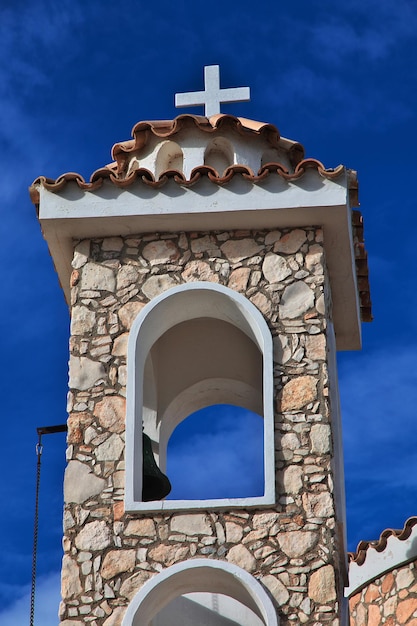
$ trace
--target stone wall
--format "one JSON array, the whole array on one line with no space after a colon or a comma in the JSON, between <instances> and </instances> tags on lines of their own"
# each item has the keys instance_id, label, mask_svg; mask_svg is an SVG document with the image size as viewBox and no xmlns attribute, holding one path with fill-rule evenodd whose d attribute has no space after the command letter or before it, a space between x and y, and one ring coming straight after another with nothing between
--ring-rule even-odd
<instances>
[{"instance_id":1,"label":"stone wall","mask_svg":"<svg viewBox=\"0 0 417 626\"><path fill-rule=\"evenodd\" d=\"M196 556L229 561L242 567L264 584L275 599L282 626L293 624L340 624L337 617L342 594L342 579L334 501L334 478L331 471L332 439L329 410L329 389L326 359L326 324L329 298L320 229L308 228L289 231L157 234L78 242L73 259L68 451L68 467L65 480L64 548L61 615L63 626L118 626L128 603L145 581L168 566ZM218 282L244 294L264 314L274 339L274 376L276 392L276 446L277 502L275 509L185 512L165 514L125 514L123 507L124 467L124 427L126 384L126 351L129 328L138 312L154 297L174 285L197 280Z\"/></svg>"},{"instance_id":2,"label":"stone wall","mask_svg":"<svg viewBox=\"0 0 417 626\"><path fill-rule=\"evenodd\" d=\"M371 582L360 591L350 597L349 603L351 626L381 626L417 626L417 561L404 565L382 575Z\"/></svg>"}]
</instances>

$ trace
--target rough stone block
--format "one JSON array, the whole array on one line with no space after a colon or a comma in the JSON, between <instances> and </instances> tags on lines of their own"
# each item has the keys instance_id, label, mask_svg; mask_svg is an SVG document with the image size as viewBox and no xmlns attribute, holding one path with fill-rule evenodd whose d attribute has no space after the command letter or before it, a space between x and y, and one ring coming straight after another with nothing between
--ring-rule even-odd
<instances>
[{"instance_id":1,"label":"rough stone block","mask_svg":"<svg viewBox=\"0 0 417 626\"><path fill-rule=\"evenodd\" d=\"M332 565L325 565L311 574L308 586L308 593L310 598L315 602L321 605L324 605L332 602L336 600L335 577Z\"/></svg>"},{"instance_id":2,"label":"rough stone block","mask_svg":"<svg viewBox=\"0 0 417 626\"><path fill-rule=\"evenodd\" d=\"M70 360L70 368L69 387L75 389L82 390L86 390L92 387L97 381L105 376L105 372L103 364L85 357L76 357L71 355Z\"/></svg>"},{"instance_id":3,"label":"rough stone block","mask_svg":"<svg viewBox=\"0 0 417 626\"><path fill-rule=\"evenodd\" d=\"M299 410L316 399L317 395L317 387L318 379L310 375L306 375L292 379L287 383L285 385L282 392L281 407L282 412L295 410Z\"/></svg>"},{"instance_id":4,"label":"rough stone block","mask_svg":"<svg viewBox=\"0 0 417 626\"><path fill-rule=\"evenodd\" d=\"M228 562L233 563L236 565L249 572L255 571L256 567L256 560L249 550L245 546L241 545L236 545L231 548L228 553L227 558Z\"/></svg>"},{"instance_id":5,"label":"rough stone block","mask_svg":"<svg viewBox=\"0 0 417 626\"><path fill-rule=\"evenodd\" d=\"M212 535L213 533L211 525L205 513L196 513L194 514L183 514L174 516L171 522L171 531L185 534L186 535Z\"/></svg>"},{"instance_id":6,"label":"rough stone block","mask_svg":"<svg viewBox=\"0 0 417 626\"><path fill-rule=\"evenodd\" d=\"M106 579L110 579L124 572L129 572L133 571L135 564L135 550L114 550L107 553L104 557L101 569L101 576Z\"/></svg>"},{"instance_id":7,"label":"rough stone block","mask_svg":"<svg viewBox=\"0 0 417 626\"><path fill-rule=\"evenodd\" d=\"M93 290L114 292L116 284L114 273L112 269L100 264L88 262L82 269L81 288L83 290Z\"/></svg>"},{"instance_id":8,"label":"rough stone block","mask_svg":"<svg viewBox=\"0 0 417 626\"><path fill-rule=\"evenodd\" d=\"M125 428L126 399L120 396L106 396L103 400L96 405L94 410L94 414L99 420L101 426L110 432L119 433L123 432Z\"/></svg>"},{"instance_id":9,"label":"rough stone block","mask_svg":"<svg viewBox=\"0 0 417 626\"><path fill-rule=\"evenodd\" d=\"M295 531L281 532L277 537L278 542L282 551L290 558L299 558L314 547L318 540L317 533L309 531L301 531Z\"/></svg>"},{"instance_id":10,"label":"rough stone block","mask_svg":"<svg viewBox=\"0 0 417 626\"><path fill-rule=\"evenodd\" d=\"M110 545L111 537L111 532L109 527L105 521L100 520L87 523L78 534L75 539L75 545L79 550L94 551L104 550L106 548Z\"/></svg>"},{"instance_id":11,"label":"rough stone block","mask_svg":"<svg viewBox=\"0 0 417 626\"><path fill-rule=\"evenodd\" d=\"M92 497L100 493L104 488L106 484L105 480L96 476L88 465L76 460L69 462L65 472L64 483L64 499L66 503L76 503L80 504Z\"/></svg>"},{"instance_id":12,"label":"rough stone block","mask_svg":"<svg viewBox=\"0 0 417 626\"><path fill-rule=\"evenodd\" d=\"M314 293L310 287L304 282L298 281L287 286L283 293L279 307L280 318L294 319L300 317L314 306Z\"/></svg>"}]
</instances>

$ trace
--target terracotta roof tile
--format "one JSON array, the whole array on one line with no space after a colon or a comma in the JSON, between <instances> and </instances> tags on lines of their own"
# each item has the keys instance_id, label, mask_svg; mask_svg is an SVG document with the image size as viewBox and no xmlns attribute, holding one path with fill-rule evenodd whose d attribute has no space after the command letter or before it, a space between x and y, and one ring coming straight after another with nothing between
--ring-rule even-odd
<instances>
[{"instance_id":1,"label":"terracotta roof tile","mask_svg":"<svg viewBox=\"0 0 417 626\"><path fill-rule=\"evenodd\" d=\"M177 116L174 120L142 121L133 126L132 135L133 139L115 144L112 149L112 155L114 162L93 172L88 182L80 174L69 172L61 175L56 180L42 176L36 179L29 189L32 201L35 205L39 205L39 185L52 192L59 192L70 182L75 182L81 190L96 191L107 181L120 188L125 188L135 183L155 188L161 188L169 179L182 186L190 187L205 177L217 185L224 185L230 182L233 177L240 176L255 184L259 184L270 176L278 176L287 181L293 181L301 178L308 169L315 169L322 178L335 179L346 171L348 179L350 206L354 207L358 206L358 186L356 172L341 165L335 168L327 168L318 160L304 157L304 149L301 144L281 137L277 128L272 124L245 119L223 114L216 115L209 118L189 114ZM139 166L137 161L132 160L132 153L141 149L146 145L152 135L161 138L172 137L183 129L192 127L208 133L214 133L225 126L242 135L262 136L271 146L286 153L292 166L292 172L280 162L270 162L262 165L256 173L249 166L236 164L230 166L220 175L213 167L201 164L193 169L187 180L183 172L176 170L165 170L156 178L150 170ZM363 221L360 212L355 210L352 215L357 280L360 300L362 321L372 321L367 259L363 237Z\"/></svg>"},{"instance_id":2,"label":"terracotta roof tile","mask_svg":"<svg viewBox=\"0 0 417 626\"><path fill-rule=\"evenodd\" d=\"M94 191L100 187L104 181L108 180L118 187L126 187L137 181L155 188L161 187L172 177L176 183L185 186L192 186L203 176L207 176L213 183L222 184L228 182L237 174L254 183L258 183L271 174L276 174L288 181L299 179L307 169L315 168L322 177L329 179L336 179L345 169L343 165L333 169L326 169L322 163L315 159L302 159L291 173L282 163L277 162L264 164L256 174L247 166L237 164L229 166L221 176L213 167L206 165L194 167L188 180L183 173L177 170L166 170L156 179L151 171L145 168L132 169L126 177L117 173L115 163L95 171L91 176L89 181L85 180L82 175L72 172L63 174L56 179L40 176L34 181L29 189L32 200L35 204L39 201L35 186L41 184L51 192L60 192L68 182L76 182L82 190Z\"/></svg>"},{"instance_id":3,"label":"terracotta roof tile","mask_svg":"<svg viewBox=\"0 0 417 626\"><path fill-rule=\"evenodd\" d=\"M242 135L249 134L261 135L270 143L271 147L280 148L288 152L291 164L295 165L304 158L304 148L297 142L281 138L278 129L272 124L234 117L230 115L219 114L209 118L188 114L177 116L174 120L141 121L132 128L132 140L116 143L112 149L112 156L117 163L119 173L125 171L127 161L131 152L139 150L145 146L151 135L165 139L170 138L186 128L193 127L207 133L214 133L226 127L230 128Z\"/></svg>"},{"instance_id":4,"label":"terracotta roof tile","mask_svg":"<svg viewBox=\"0 0 417 626\"><path fill-rule=\"evenodd\" d=\"M81 189L92 191L97 190L106 179L119 187L126 187L138 180L153 187L160 187L171 177L179 184L190 186L196 182L203 176L207 175L211 181L222 185L238 173L255 183L267 176L269 172L274 171L288 180L299 178L307 167L316 167L323 176L330 178L344 170L340 167L336 170L327 170L320 162L309 159L304 161L304 149L301 144L281 137L277 128L271 124L249 120L228 115L220 114L209 118L192 115L181 115L173 120L141 121L132 128L133 139L115 144L112 149L113 163L93 172L88 183L81 175L70 172L60 176L55 180L41 176L35 180L30 190L34 204L38 203L35 185L41 183L50 191L59 192L68 181L75 181ZM262 135L272 147L280 149L287 153L291 164L295 169L294 173L289 172L285 166L278 163L266 165L256 174L249 168L241 166L231 166L224 175L220 176L214 169L203 165L194 169L188 181L181 172L168 170L159 175L157 181L149 170L142 168L127 172L127 168L131 153L142 149L147 143L151 135L161 138L171 137L187 127L194 127L208 133L214 133L226 126L243 135Z\"/></svg>"},{"instance_id":5,"label":"terracotta roof tile","mask_svg":"<svg viewBox=\"0 0 417 626\"><path fill-rule=\"evenodd\" d=\"M363 217L359 210L352 210L353 241L354 246L357 283L360 301L361 319L364 322L371 322L373 319L371 305L368 264L367 253L365 249L364 238ZM357 198L357 184L351 192L351 203L352 201L352 195Z\"/></svg>"},{"instance_id":6,"label":"terracotta roof tile","mask_svg":"<svg viewBox=\"0 0 417 626\"><path fill-rule=\"evenodd\" d=\"M382 532L378 540L374 541L360 541L355 552L348 553L349 562L354 562L360 566L365 562L368 548L372 548L379 552L383 552L386 548L389 537L393 536L397 538L398 540L403 541L409 538L413 528L417 523L417 517L413 516L407 520L403 528L399 530L391 529L387 529Z\"/></svg>"},{"instance_id":7,"label":"terracotta roof tile","mask_svg":"<svg viewBox=\"0 0 417 626\"><path fill-rule=\"evenodd\" d=\"M132 167L128 175L124 176L117 173L115 163L97 170L91 175L89 182L85 180L82 175L72 172L64 173L56 179L40 176L32 184L29 189L33 204L39 204L39 196L37 185L42 184L44 188L52 192L60 192L68 182L76 182L79 187L86 191L94 191L100 188L106 179L116 186L122 188L128 187L137 181L153 188L160 188L171 178L178 184L189 187L193 185L206 175L212 183L222 185L230 181L234 176L239 175L251 182L258 183L271 175L277 175L288 181L292 181L301 178L307 169L315 169L323 178L334 179L346 170L343 165L333 169L326 169L322 163L315 159L304 159L296 165L295 169L291 172L283 165L277 162L264 164L255 174L249 166L236 164L228 167L221 176L213 167L206 165L194 167L188 180L183 173L177 170L167 170L161 173L157 180L151 171L145 168L137 167Z\"/></svg>"}]
</instances>

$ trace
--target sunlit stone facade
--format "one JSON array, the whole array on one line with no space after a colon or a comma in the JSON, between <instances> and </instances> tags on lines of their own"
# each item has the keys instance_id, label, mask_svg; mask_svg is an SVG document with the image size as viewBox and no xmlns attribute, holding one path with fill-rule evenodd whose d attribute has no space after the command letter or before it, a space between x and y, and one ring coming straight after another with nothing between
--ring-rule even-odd
<instances>
[{"instance_id":1,"label":"sunlit stone facade","mask_svg":"<svg viewBox=\"0 0 417 626\"><path fill-rule=\"evenodd\" d=\"M65 626L121 624L126 607L144 583L169 566L197 557L231 562L250 573L272 596L281 623L338 624L344 578L344 546L341 537L340 476L334 474L332 458L338 448L337 406L331 407L332 385L337 385L327 355L333 348L330 295L323 248L323 234L320 228L309 227L278 230L163 233L84 240L76 244L73 262L71 303L72 307L68 447L68 465L65 481L65 524L61 619ZM230 288L246 296L264 316L273 338L275 437L276 505L265 508L225 507L204 510L132 514L124 513L126 362L128 332L137 314L154 298L177 285L195 281L215 282Z\"/></svg>"},{"instance_id":2,"label":"sunlit stone facade","mask_svg":"<svg viewBox=\"0 0 417 626\"><path fill-rule=\"evenodd\" d=\"M301 144L282 138L272 125L221 115L210 117L180 116L171 122L142 122L133 127L133 140L113 146L113 163L95 172L89 182L71 172L54 181L40 177L30 191L71 312L70 366L62 580L61 626L185 626L196 621L205 626L347 625L345 521L343 463L335 351L361 348L361 310L370 319L369 288L360 214L351 213L358 200L356 174L342 166L328 170L316 159L305 159ZM151 439L163 470L166 445L173 428L197 408L227 402L254 411L264 418L264 496L210 499L203 492L197 500L142 503L141 478L142 426ZM203 335L201 352L189 348Z\"/></svg>"}]
</instances>

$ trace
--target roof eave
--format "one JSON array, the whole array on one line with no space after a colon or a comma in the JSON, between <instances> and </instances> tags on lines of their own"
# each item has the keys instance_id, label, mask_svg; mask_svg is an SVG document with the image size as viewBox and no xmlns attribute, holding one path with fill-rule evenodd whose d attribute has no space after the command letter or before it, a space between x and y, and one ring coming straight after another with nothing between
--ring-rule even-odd
<instances>
[{"instance_id":1,"label":"roof eave","mask_svg":"<svg viewBox=\"0 0 417 626\"><path fill-rule=\"evenodd\" d=\"M347 173L340 175L334 180L322 177L316 169L309 169L295 181L287 182L278 175L270 175L258 186L240 177L235 177L225 186L215 185L205 178L192 188L179 187L173 180L167 182L163 193L138 182L122 190L105 181L97 191L83 191L75 181L67 183L59 194L51 192L40 182L36 185L39 196L39 219L68 302L70 302L70 283L73 239L137 234L146 232L191 230L246 229L286 228L308 226L322 226L324 231L324 242L332 291L337 348L341 350L355 350L361 348L361 330Z\"/></svg>"}]
</instances>

